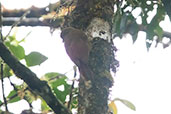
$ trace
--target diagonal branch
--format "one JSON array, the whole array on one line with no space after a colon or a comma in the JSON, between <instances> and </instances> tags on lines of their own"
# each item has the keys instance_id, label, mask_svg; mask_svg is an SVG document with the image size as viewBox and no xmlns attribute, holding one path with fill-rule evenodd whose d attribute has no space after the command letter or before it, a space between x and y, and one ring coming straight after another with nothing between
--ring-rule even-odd
<instances>
[{"instance_id":1,"label":"diagonal branch","mask_svg":"<svg viewBox=\"0 0 171 114\"><path fill-rule=\"evenodd\" d=\"M35 73L34 73L29 69L18 61L5 46L0 40L0 56L9 67L13 70L16 75L17 76L23 80L34 92L42 97L53 111L57 114L71 114L71 112L55 97L47 83L44 81L42 81L38 78L37 77Z\"/></svg>"}]
</instances>

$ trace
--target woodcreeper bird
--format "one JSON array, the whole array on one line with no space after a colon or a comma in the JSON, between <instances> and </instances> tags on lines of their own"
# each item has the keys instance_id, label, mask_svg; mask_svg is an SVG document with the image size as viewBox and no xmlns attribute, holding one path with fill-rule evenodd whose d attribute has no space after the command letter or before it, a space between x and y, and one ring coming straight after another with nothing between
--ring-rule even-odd
<instances>
[{"instance_id":1,"label":"woodcreeper bird","mask_svg":"<svg viewBox=\"0 0 171 114\"><path fill-rule=\"evenodd\" d=\"M66 51L71 60L78 66L79 70L81 75L88 80L91 78L92 72L89 67L88 65L88 61L89 57L90 47L88 39L86 35L83 31L76 29L72 27L66 27L68 28L64 28L61 33L61 37L63 40Z\"/></svg>"}]
</instances>

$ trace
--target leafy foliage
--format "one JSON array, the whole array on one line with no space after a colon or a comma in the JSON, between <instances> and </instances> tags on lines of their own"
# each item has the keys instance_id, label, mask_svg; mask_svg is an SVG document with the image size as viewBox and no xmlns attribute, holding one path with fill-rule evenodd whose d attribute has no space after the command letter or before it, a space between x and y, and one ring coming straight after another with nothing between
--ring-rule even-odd
<instances>
[{"instance_id":1,"label":"leafy foliage","mask_svg":"<svg viewBox=\"0 0 171 114\"><path fill-rule=\"evenodd\" d=\"M8 36L4 43L9 49L14 56L19 60L21 60L25 59L27 66L32 66L39 65L48 59L47 58L47 57L38 52L32 52L28 55L25 55L25 52L24 47L23 47L19 44L24 41L25 38L24 38L20 41L17 40L15 35L11 36ZM14 88L8 95L7 97L8 103L14 103L19 101L23 99L25 99L29 104L36 100L37 98L37 96L33 93L27 89L26 90L27 86L23 82L21 85L17 85L14 83L10 82ZM9 77L14 75L14 74L11 69L7 64L3 63L3 78ZM2 103L2 101L1 100L0 103L0 107Z\"/></svg>"},{"instance_id":2,"label":"leafy foliage","mask_svg":"<svg viewBox=\"0 0 171 114\"><path fill-rule=\"evenodd\" d=\"M58 99L64 103L65 103L66 98L67 94L68 96L70 92L70 88L71 88L69 84L66 82L67 78L66 76L62 76L59 78L57 77L61 75L58 73L48 73L44 75L46 76L45 77L48 79L51 78L49 79L54 79L50 81L49 84L52 88L53 92L54 92Z\"/></svg>"},{"instance_id":3,"label":"leafy foliage","mask_svg":"<svg viewBox=\"0 0 171 114\"><path fill-rule=\"evenodd\" d=\"M12 71L7 64L4 63L3 70L4 77L3 75L4 79L5 77L9 77L13 75L13 72ZM0 67L1 69L1 65ZM1 72L1 71L0 70L0 72ZM1 77L0 76L0 78L1 78Z\"/></svg>"},{"instance_id":4,"label":"leafy foliage","mask_svg":"<svg viewBox=\"0 0 171 114\"><path fill-rule=\"evenodd\" d=\"M26 55L25 56L25 51L23 47L19 44L24 41L25 37L23 40L19 41L17 41L15 35L7 37L6 41L4 42L5 44L17 59L26 61L26 65L29 67L42 64L44 62L48 59L47 57L42 54L38 52L31 52L30 54ZM67 104L68 101L66 101L67 95L68 97L71 91L71 85L67 83L68 78L64 75L59 73L53 72L49 72L51 73L46 73L42 78L42 80L46 80L48 82L57 98L58 99L62 102L62 103ZM42 100L41 105L42 112L47 112L51 111L51 110L44 100L41 98L40 98L34 93L29 89L25 83L19 84L21 85L17 85L14 83L10 82L14 88L15 89L11 90L7 97L8 104L9 103L14 103L19 101L23 99L25 100L31 105L33 101L37 100L38 98ZM3 72L4 78L7 77L13 76L14 74L7 64L4 63ZM72 108L77 108L78 100L77 102L77 97L76 93L77 89L72 90L75 91L73 96L74 96L72 101L70 105L71 105ZM3 103L2 100L1 102L0 100L0 107Z\"/></svg>"},{"instance_id":5,"label":"leafy foliage","mask_svg":"<svg viewBox=\"0 0 171 114\"><path fill-rule=\"evenodd\" d=\"M5 44L10 50L14 55L16 57L20 60L24 58L25 56L25 52L24 48L20 45L19 46L19 42L16 40L15 36L12 36L8 37L9 40L5 42Z\"/></svg>"},{"instance_id":6,"label":"leafy foliage","mask_svg":"<svg viewBox=\"0 0 171 114\"><path fill-rule=\"evenodd\" d=\"M159 1L148 1L136 0L134 1L130 0L126 0L128 1L121 2L117 2L116 5L116 11L113 20L113 34L116 36L114 37L119 36L121 39L124 34L128 33L132 35L132 39L134 43L135 42L137 38L137 35L139 31L143 31L147 33L146 40L147 40L146 45L147 49L150 48L152 42L154 39L155 41L154 36L158 36L157 37L158 42L162 42L163 34L164 30L160 27L159 23L164 20L165 12L163 4ZM156 14L153 17L149 14L152 12ZM149 18L152 18L150 21ZM135 15L136 12L136 17ZM141 23L140 21L141 19Z\"/></svg>"},{"instance_id":7,"label":"leafy foliage","mask_svg":"<svg viewBox=\"0 0 171 114\"><path fill-rule=\"evenodd\" d=\"M13 99L9 100L8 104L9 103L13 103L18 101L22 99L18 96L14 97ZM18 94L17 92L18 91L12 90L7 97L8 98L10 98Z\"/></svg>"},{"instance_id":8,"label":"leafy foliage","mask_svg":"<svg viewBox=\"0 0 171 114\"><path fill-rule=\"evenodd\" d=\"M48 59L47 57L38 52L31 52L31 53L25 56L25 58L27 66L31 67L32 66L39 65Z\"/></svg>"},{"instance_id":9,"label":"leafy foliage","mask_svg":"<svg viewBox=\"0 0 171 114\"><path fill-rule=\"evenodd\" d=\"M135 111L136 110L136 106L135 108L134 104L127 100L118 98L115 98L115 99L111 101L108 105L109 106L109 110L114 114L118 114L118 110L116 105L115 102L118 101L119 101L129 108Z\"/></svg>"},{"instance_id":10,"label":"leafy foliage","mask_svg":"<svg viewBox=\"0 0 171 114\"><path fill-rule=\"evenodd\" d=\"M121 102L126 106L131 109L135 111L136 109L134 105L129 101L124 99L116 98L115 97L114 101L120 101Z\"/></svg>"}]
</instances>

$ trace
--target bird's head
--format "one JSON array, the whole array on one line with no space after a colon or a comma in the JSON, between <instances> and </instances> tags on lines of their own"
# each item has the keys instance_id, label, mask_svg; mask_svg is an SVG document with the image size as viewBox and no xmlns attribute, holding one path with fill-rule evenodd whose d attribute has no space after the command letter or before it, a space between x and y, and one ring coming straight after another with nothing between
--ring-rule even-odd
<instances>
[{"instance_id":1,"label":"bird's head","mask_svg":"<svg viewBox=\"0 0 171 114\"><path fill-rule=\"evenodd\" d=\"M70 27L67 27L63 29L61 33L61 37L64 41L64 38L67 38L64 36L66 36L73 31L74 31L74 28Z\"/></svg>"}]
</instances>

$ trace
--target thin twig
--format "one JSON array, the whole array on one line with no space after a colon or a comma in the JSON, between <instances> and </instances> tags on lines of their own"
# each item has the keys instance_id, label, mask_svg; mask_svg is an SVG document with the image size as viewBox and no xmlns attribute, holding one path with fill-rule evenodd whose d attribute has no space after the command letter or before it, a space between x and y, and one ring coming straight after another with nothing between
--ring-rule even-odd
<instances>
[{"instance_id":1,"label":"thin twig","mask_svg":"<svg viewBox=\"0 0 171 114\"><path fill-rule=\"evenodd\" d=\"M73 81L70 92L68 105L67 108L70 109L72 101L73 92L75 81L73 79ZM74 79L76 76L76 66L73 67L74 71Z\"/></svg>"},{"instance_id":2,"label":"thin twig","mask_svg":"<svg viewBox=\"0 0 171 114\"><path fill-rule=\"evenodd\" d=\"M6 39L9 35L14 27L16 27L20 22L21 24L21 22L26 16L27 15L30 13L30 10L27 10L20 18L20 19L13 24L10 29L8 33L4 38L5 41Z\"/></svg>"},{"instance_id":3,"label":"thin twig","mask_svg":"<svg viewBox=\"0 0 171 114\"><path fill-rule=\"evenodd\" d=\"M2 61L0 57L0 70L1 74L0 72L1 78L0 76L1 80L2 92L2 93L5 106L6 113L7 111L8 113L7 101L5 95L4 82L4 75L3 70L4 66L3 59ZM3 43L2 30L2 15L1 2L0 3L0 38Z\"/></svg>"},{"instance_id":4,"label":"thin twig","mask_svg":"<svg viewBox=\"0 0 171 114\"><path fill-rule=\"evenodd\" d=\"M6 112L8 112L7 101L5 96L4 83L4 78L3 74L4 76L3 71L3 67L4 65L2 60L1 63L1 82L2 90L3 98L5 106Z\"/></svg>"},{"instance_id":5,"label":"thin twig","mask_svg":"<svg viewBox=\"0 0 171 114\"><path fill-rule=\"evenodd\" d=\"M8 79L10 83L13 87L15 91L19 91L18 90L12 82L9 76Z\"/></svg>"}]
</instances>

